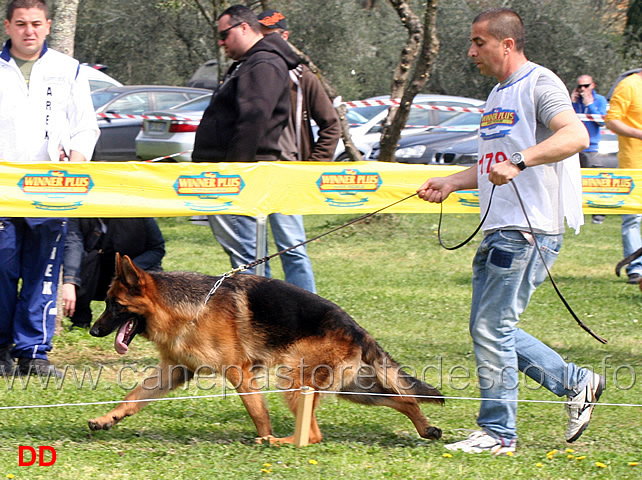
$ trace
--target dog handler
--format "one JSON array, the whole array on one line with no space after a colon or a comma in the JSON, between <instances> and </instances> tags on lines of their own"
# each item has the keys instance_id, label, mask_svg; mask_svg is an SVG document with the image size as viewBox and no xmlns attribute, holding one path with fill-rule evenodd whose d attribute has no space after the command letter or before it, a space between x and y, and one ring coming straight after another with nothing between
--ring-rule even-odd
<instances>
[{"instance_id":1,"label":"dog handler","mask_svg":"<svg viewBox=\"0 0 642 480\"><path fill-rule=\"evenodd\" d=\"M524 26L517 13L507 7L484 11L473 20L469 54L482 74L496 78L499 82L489 95L481 122L478 164L449 176L430 178L417 191L420 197L429 202L442 202L454 191L479 188L481 212L485 212L492 198L492 205L483 226L484 236L473 261L473 291L469 328L473 341L482 400L477 422L481 430L473 432L467 439L445 446L450 450L461 450L468 453L487 451L500 455L514 452L517 438L516 421L518 390L518 369L558 396L567 396L568 422L565 439L569 442L577 440L588 425L594 406L605 387L605 379L592 371L564 361L558 353L517 326L519 316L525 309L534 291L545 279L547 274L535 245L536 240L548 266L553 265L561 246L564 228L564 217L577 234L583 222L580 167L577 153L589 145L588 133L573 110L568 92L561 80L548 69L528 61L524 53ZM514 186L523 200L524 214ZM530 221L534 231L529 228L525 215Z\"/></svg>"},{"instance_id":2,"label":"dog handler","mask_svg":"<svg viewBox=\"0 0 642 480\"><path fill-rule=\"evenodd\" d=\"M91 99L88 80L79 73L79 61L48 48L45 39L50 31L51 21L46 3L41 0L13 0L8 4L4 30L9 37L0 55L0 160L8 162L54 162L66 157L71 161L85 161L91 158L99 132ZM38 373L43 374L58 373L47 358L55 328L57 290L65 236L66 218L13 218L1 217L0 223L0 372L10 373L14 367L14 358L18 359L17 372L21 374ZM23 283L18 293L19 279Z\"/></svg>"}]
</instances>

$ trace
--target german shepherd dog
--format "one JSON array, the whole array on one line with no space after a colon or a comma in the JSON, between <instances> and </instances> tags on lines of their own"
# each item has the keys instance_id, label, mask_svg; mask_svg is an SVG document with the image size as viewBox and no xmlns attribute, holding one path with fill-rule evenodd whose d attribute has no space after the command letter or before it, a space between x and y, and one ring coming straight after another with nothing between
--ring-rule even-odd
<instances>
[{"instance_id":1,"label":"german shepherd dog","mask_svg":"<svg viewBox=\"0 0 642 480\"><path fill-rule=\"evenodd\" d=\"M344 311L332 302L283 281L245 274L225 278L213 295L208 298L211 287L221 278L186 272L168 272L148 273L135 266L129 257L117 255L115 277L107 294L106 309L89 331L93 336L104 337L117 330L115 345L119 353L125 353L134 336L141 335L154 343L160 352L159 379L155 388L145 389L140 385L125 397L125 401L104 416L88 421L91 430L108 429L124 418L138 412L147 402L139 401L159 397L193 377L195 371L204 366L223 373L238 392L258 432L258 442L266 440L272 443L294 443L293 436L275 439L264 400L256 387L253 366L278 367L290 373L287 382L279 375L289 408L295 414L302 386L315 388L309 443L317 443L323 438L313 412L319 403L319 390L338 392L345 399L359 404L388 406L404 414L412 421L421 437L435 439L441 438L441 430L430 425L418 406L418 402L444 403L440 392L435 388L409 375Z\"/></svg>"}]
</instances>

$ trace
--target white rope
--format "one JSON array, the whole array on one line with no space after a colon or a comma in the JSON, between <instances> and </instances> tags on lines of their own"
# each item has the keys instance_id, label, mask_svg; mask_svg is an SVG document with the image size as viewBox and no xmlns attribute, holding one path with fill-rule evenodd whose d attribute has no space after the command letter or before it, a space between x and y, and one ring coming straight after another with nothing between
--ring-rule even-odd
<instances>
[{"instance_id":1,"label":"white rope","mask_svg":"<svg viewBox=\"0 0 642 480\"><path fill-rule=\"evenodd\" d=\"M0 406L0 410L8 410L27 409L60 407L105 405L109 404L132 403L163 401L185 400L219 398L225 398L229 396L245 396L250 395L280 393L301 391L300 387L299 389L291 389L250 392L239 393L235 391L228 393L208 395L157 398L134 400L121 400L75 403L66 403L35 405L9 406ZM500 401L518 403L561 404L567 404L567 401L518 399L514 400L473 397L453 396L437 396L371 393L319 390L313 390L313 393L340 395L346 395L375 396L426 399L461 400L478 401L484 400L493 401ZM626 403L613 403L597 402L593 404L599 406L624 407L642 407L642 404Z\"/></svg>"},{"instance_id":2,"label":"white rope","mask_svg":"<svg viewBox=\"0 0 642 480\"><path fill-rule=\"evenodd\" d=\"M200 399L219 398L224 398L230 396L242 396L267 393L279 393L297 391L302 389L289 389L287 390L278 390L240 393L235 391L234 392L219 394L175 397L153 398L134 400L118 400L93 402L71 403L46 404L38 405L6 406L0 406L0 410L32 409L39 408L66 407L73 406L89 406L128 403L137 403L163 401L184 400Z\"/></svg>"}]
</instances>

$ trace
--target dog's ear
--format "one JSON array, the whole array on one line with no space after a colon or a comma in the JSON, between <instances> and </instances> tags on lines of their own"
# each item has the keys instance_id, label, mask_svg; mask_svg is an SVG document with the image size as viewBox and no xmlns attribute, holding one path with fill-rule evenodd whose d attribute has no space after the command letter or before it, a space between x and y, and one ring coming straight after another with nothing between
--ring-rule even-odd
<instances>
[{"instance_id":1,"label":"dog's ear","mask_svg":"<svg viewBox=\"0 0 642 480\"><path fill-rule=\"evenodd\" d=\"M128 255L124 255L122 258L118 252L116 255L117 271L117 275L119 279L124 285L130 289L140 289L144 284L144 272L136 267Z\"/></svg>"}]
</instances>

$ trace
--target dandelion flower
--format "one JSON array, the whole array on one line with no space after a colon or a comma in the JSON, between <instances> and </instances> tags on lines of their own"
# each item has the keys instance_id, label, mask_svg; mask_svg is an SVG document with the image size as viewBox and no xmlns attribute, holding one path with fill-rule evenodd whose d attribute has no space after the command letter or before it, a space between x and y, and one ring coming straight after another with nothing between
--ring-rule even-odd
<instances>
[{"instance_id":1,"label":"dandelion flower","mask_svg":"<svg viewBox=\"0 0 642 480\"><path fill-rule=\"evenodd\" d=\"M270 474L271 472L271 470L269 469L263 468L262 467L261 472L267 473L265 474Z\"/></svg>"},{"instance_id":2,"label":"dandelion flower","mask_svg":"<svg viewBox=\"0 0 642 480\"><path fill-rule=\"evenodd\" d=\"M600 468L606 468L606 465L604 463L600 462L595 462L595 465Z\"/></svg>"},{"instance_id":3,"label":"dandelion flower","mask_svg":"<svg viewBox=\"0 0 642 480\"><path fill-rule=\"evenodd\" d=\"M442 457L447 458L452 458L453 456L453 455L449 453L446 453L442 454Z\"/></svg>"},{"instance_id":4,"label":"dandelion flower","mask_svg":"<svg viewBox=\"0 0 642 480\"><path fill-rule=\"evenodd\" d=\"M506 451L506 456L514 456L514 452L510 451L508 451L507 453Z\"/></svg>"},{"instance_id":5,"label":"dandelion flower","mask_svg":"<svg viewBox=\"0 0 642 480\"><path fill-rule=\"evenodd\" d=\"M628 465L631 466L637 466L638 464L638 462L629 462Z\"/></svg>"},{"instance_id":6,"label":"dandelion flower","mask_svg":"<svg viewBox=\"0 0 642 480\"><path fill-rule=\"evenodd\" d=\"M543 464L541 462L537 462L539 463L536 463L536 467L541 467L539 468L543 467Z\"/></svg>"},{"instance_id":7,"label":"dandelion flower","mask_svg":"<svg viewBox=\"0 0 642 480\"><path fill-rule=\"evenodd\" d=\"M12 474L8 474L7 473L6 478L11 479L15 478L16 477Z\"/></svg>"},{"instance_id":8,"label":"dandelion flower","mask_svg":"<svg viewBox=\"0 0 642 480\"><path fill-rule=\"evenodd\" d=\"M575 456L571 454L568 454L567 457L568 459L572 459L576 457Z\"/></svg>"},{"instance_id":9,"label":"dandelion flower","mask_svg":"<svg viewBox=\"0 0 642 480\"><path fill-rule=\"evenodd\" d=\"M272 465L269 463L264 463L263 466L267 468L271 467Z\"/></svg>"},{"instance_id":10,"label":"dandelion flower","mask_svg":"<svg viewBox=\"0 0 642 480\"><path fill-rule=\"evenodd\" d=\"M559 450L555 449L551 451L546 454L548 456L552 456L559 452L557 451Z\"/></svg>"},{"instance_id":11,"label":"dandelion flower","mask_svg":"<svg viewBox=\"0 0 642 480\"><path fill-rule=\"evenodd\" d=\"M583 456L579 456L574 459L578 460L582 460L587 458L586 455L581 455Z\"/></svg>"},{"instance_id":12,"label":"dandelion flower","mask_svg":"<svg viewBox=\"0 0 642 480\"><path fill-rule=\"evenodd\" d=\"M308 463L313 465L317 465L319 463L316 460L312 459L311 458L308 462Z\"/></svg>"},{"instance_id":13,"label":"dandelion flower","mask_svg":"<svg viewBox=\"0 0 642 480\"><path fill-rule=\"evenodd\" d=\"M567 448L564 450L568 453L574 453L575 451L575 450L571 448Z\"/></svg>"}]
</instances>

